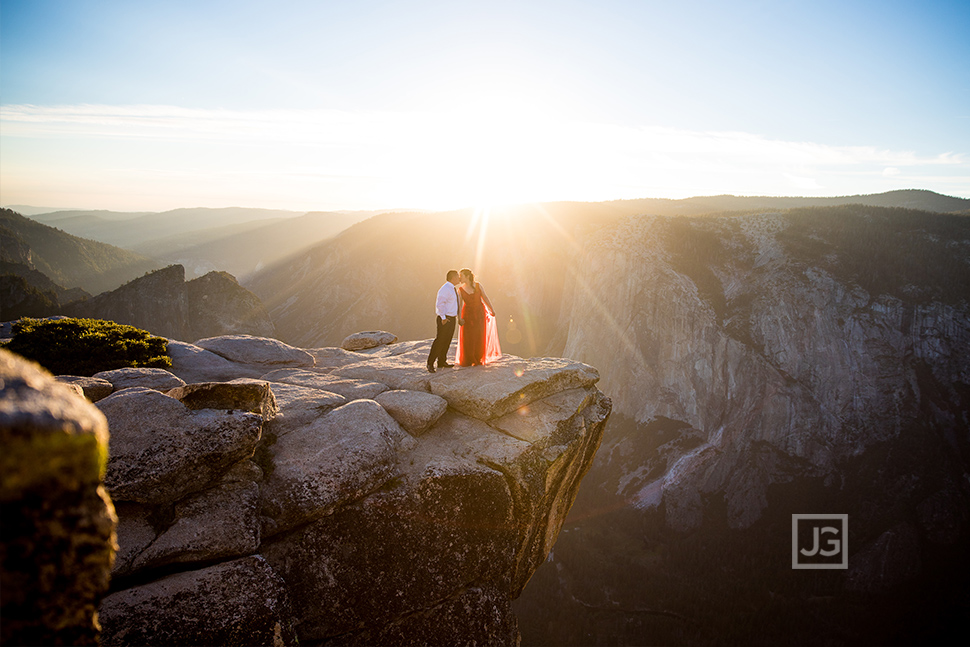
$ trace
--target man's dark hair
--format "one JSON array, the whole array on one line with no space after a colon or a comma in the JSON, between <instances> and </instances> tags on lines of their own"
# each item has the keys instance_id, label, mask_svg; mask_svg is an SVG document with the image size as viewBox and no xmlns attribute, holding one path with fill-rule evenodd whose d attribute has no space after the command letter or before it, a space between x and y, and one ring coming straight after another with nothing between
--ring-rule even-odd
<instances>
[{"instance_id":1,"label":"man's dark hair","mask_svg":"<svg viewBox=\"0 0 970 647\"><path fill-rule=\"evenodd\" d=\"M450 281L454 278L458 278L459 272L453 269L448 271L446 276L446 280Z\"/></svg>"}]
</instances>

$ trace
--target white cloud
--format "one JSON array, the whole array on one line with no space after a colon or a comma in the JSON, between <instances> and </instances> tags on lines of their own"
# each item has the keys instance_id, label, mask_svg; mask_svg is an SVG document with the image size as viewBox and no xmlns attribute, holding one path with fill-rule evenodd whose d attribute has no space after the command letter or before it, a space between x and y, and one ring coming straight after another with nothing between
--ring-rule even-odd
<instances>
[{"instance_id":1,"label":"white cloud","mask_svg":"<svg viewBox=\"0 0 970 647\"><path fill-rule=\"evenodd\" d=\"M558 119L533 112L516 113L513 107L484 106L464 112L346 112L330 110L283 110L249 111L187 109L169 106L51 106L10 105L0 107L0 165L6 203L48 203L37 193L45 189L71 195L69 203L107 208L166 208L170 206L241 204L298 208L459 207L479 201L594 200L640 197L682 197L723 193L777 195L838 195L872 193L897 188L924 188L970 197L970 163L965 155L946 152L933 156L869 147L845 147L776 140L748 133L691 131L651 126L636 127ZM91 203L120 195L125 204Z\"/></svg>"}]
</instances>

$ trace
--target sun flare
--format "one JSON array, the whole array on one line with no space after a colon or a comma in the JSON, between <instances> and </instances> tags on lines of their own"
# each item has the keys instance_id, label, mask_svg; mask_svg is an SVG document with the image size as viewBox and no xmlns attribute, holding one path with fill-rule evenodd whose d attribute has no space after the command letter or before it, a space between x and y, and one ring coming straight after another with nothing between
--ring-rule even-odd
<instances>
[{"instance_id":1,"label":"sun flare","mask_svg":"<svg viewBox=\"0 0 970 647\"><path fill-rule=\"evenodd\" d=\"M429 116L428 128L424 135L419 153L411 172L432 174L442 203L452 207L471 207L484 212L501 206L554 199L565 175L561 119L557 117L552 103L529 88L515 86L504 80L479 80L465 88L440 99L441 110Z\"/></svg>"}]
</instances>

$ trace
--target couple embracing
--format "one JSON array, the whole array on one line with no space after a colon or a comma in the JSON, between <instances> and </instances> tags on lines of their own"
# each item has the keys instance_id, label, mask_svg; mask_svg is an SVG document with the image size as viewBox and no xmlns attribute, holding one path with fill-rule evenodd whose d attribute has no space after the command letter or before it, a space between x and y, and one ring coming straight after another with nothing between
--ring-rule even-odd
<instances>
[{"instance_id":1,"label":"couple embracing","mask_svg":"<svg viewBox=\"0 0 970 647\"><path fill-rule=\"evenodd\" d=\"M445 282L438 291L436 301L436 321L437 333L428 358L427 367L430 372L435 372L435 362L439 368L452 367L447 362L447 355L454 333L456 323L460 326L458 350L456 360L460 367L483 365L501 357L501 350L498 339L494 310L480 283L476 281L473 273L469 268L459 271L449 270Z\"/></svg>"}]
</instances>

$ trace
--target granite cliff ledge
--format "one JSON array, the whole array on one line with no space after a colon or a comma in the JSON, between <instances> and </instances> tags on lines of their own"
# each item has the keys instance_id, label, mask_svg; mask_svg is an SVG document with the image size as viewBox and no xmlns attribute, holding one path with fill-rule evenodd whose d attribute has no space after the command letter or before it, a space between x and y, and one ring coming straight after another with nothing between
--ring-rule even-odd
<instances>
[{"instance_id":1,"label":"granite cliff ledge","mask_svg":"<svg viewBox=\"0 0 970 647\"><path fill-rule=\"evenodd\" d=\"M595 385L600 376L591 366L563 359L524 359L508 356L491 366L428 372L424 367L431 340L386 344L355 352L338 348L296 349L269 338L226 336L190 343L172 342L173 368L103 373L115 391L95 404L107 419L112 440L105 482L118 514L118 552L112 573L112 590L100 606L103 645L203 644L517 644L519 631L510 605L548 554L599 445L612 403Z\"/></svg>"}]
</instances>

